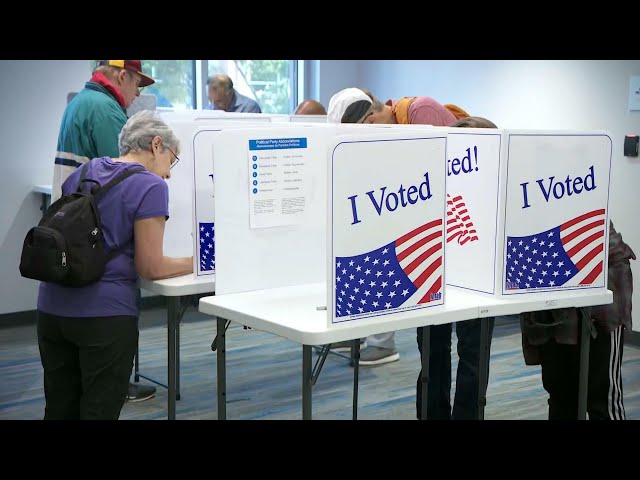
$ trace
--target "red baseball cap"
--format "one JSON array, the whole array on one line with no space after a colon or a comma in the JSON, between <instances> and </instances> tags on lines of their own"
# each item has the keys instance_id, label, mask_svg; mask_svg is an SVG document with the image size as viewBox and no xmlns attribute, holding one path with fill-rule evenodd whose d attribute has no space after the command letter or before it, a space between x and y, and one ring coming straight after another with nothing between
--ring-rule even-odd
<instances>
[{"instance_id":1,"label":"red baseball cap","mask_svg":"<svg viewBox=\"0 0 640 480\"><path fill-rule=\"evenodd\" d=\"M101 60L99 65L106 65L129 70L134 72L141 76L142 80L141 79L140 87L145 87L154 84L155 80L142 72L142 67L141 60Z\"/></svg>"}]
</instances>

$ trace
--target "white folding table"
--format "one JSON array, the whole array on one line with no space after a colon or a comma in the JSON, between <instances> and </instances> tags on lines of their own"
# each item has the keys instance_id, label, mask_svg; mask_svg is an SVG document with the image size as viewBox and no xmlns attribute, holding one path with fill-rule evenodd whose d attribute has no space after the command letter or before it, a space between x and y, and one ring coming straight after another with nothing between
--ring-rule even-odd
<instances>
[{"instance_id":1,"label":"white folding table","mask_svg":"<svg viewBox=\"0 0 640 480\"><path fill-rule=\"evenodd\" d=\"M354 380L354 418L357 417L357 386L359 343L356 339L374 334L410 328L423 327L422 386L423 418L426 418L426 406L428 379L429 338L430 326L472 319L517 314L524 312L572 307L582 307L612 303L613 298L612 291L577 290L545 293L537 300L516 295L502 299L468 290L446 286L444 305L398 314L393 321L385 320L384 316L374 323L348 322L328 327L326 307L326 285L319 283L200 298L199 311L217 318L217 361L218 419L226 419L226 367L225 326L226 320L233 321L248 327L274 334L302 344L303 348L302 389L302 419L312 419L312 346L354 340L355 359ZM579 418L586 419L586 404L588 364L589 334L583 319L581 343L582 349L580 368ZM486 375L489 358L489 350L487 322L483 321L480 354L481 376L479 388L484 392L487 381ZM482 394L480 410L484 409L484 398Z\"/></svg>"}]
</instances>

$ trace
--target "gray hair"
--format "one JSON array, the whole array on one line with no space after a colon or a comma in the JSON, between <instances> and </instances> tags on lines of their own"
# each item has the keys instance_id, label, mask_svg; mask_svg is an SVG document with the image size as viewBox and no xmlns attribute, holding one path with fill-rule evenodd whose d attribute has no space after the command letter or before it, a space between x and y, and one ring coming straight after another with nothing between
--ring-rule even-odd
<instances>
[{"instance_id":1,"label":"gray hair","mask_svg":"<svg viewBox=\"0 0 640 480\"><path fill-rule=\"evenodd\" d=\"M207 84L216 88L222 86L224 87L226 91L231 91L233 88L233 82L231 78L227 75L223 74L219 74L212 76L207 79Z\"/></svg>"},{"instance_id":2,"label":"gray hair","mask_svg":"<svg viewBox=\"0 0 640 480\"><path fill-rule=\"evenodd\" d=\"M371 112L376 113L382 111L384 107L384 104L374 96L370 90L364 88L360 88L365 94L369 96L372 102L372 104L369 110Z\"/></svg>"},{"instance_id":3,"label":"gray hair","mask_svg":"<svg viewBox=\"0 0 640 480\"><path fill-rule=\"evenodd\" d=\"M163 149L167 147L172 148L177 156L179 153L180 147L179 140L171 129L164 121L157 112L146 110L142 110L131 117L124 126L118 138L119 151L121 156L125 155L131 152L141 152L149 149L152 140L155 136L159 136L163 141Z\"/></svg>"},{"instance_id":4,"label":"gray hair","mask_svg":"<svg viewBox=\"0 0 640 480\"><path fill-rule=\"evenodd\" d=\"M101 73L109 79L109 80L114 81L119 73L124 70L126 72L133 75L133 72L128 71L128 70L113 66L107 65L99 65L95 68L94 73Z\"/></svg>"}]
</instances>

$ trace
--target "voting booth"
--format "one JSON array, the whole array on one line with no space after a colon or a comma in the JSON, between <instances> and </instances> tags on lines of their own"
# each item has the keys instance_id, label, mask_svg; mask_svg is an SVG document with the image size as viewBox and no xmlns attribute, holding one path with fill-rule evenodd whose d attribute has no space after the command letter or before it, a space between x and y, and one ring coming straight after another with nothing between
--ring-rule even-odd
<instances>
[{"instance_id":1,"label":"voting booth","mask_svg":"<svg viewBox=\"0 0 640 480\"><path fill-rule=\"evenodd\" d=\"M405 316L446 302L444 284L501 297L580 289L606 289L609 184L612 144L607 133L448 128L423 126L390 126L272 123L265 125L201 125L193 135L192 224L192 244L197 264L195 276L215 274L217 295L310 284L326 285L326 304L316 306L327 311L328 326L349 322L374 322L383 315Z\"/></svg>"},{"instance_id":2,"label":"voting booth","mask_svg":"<svg viewBox=\"0 0 640 480\"><path fill-rule=\"evenodd\" d=\"M447 284L495 295L533 294L572 289L606 288L608 245L608 206L612 145L609 135L603 132L577 132L471 129L449 129L447 161Z\"/></svg>"},{"instance_id":3,"label":"voting booth","mask_svg":"<svg viewBox=\"0 0 640 480\"><path fill-rule=\"evenodd\" d=\"M220 295L307 284L322 284L327 292L326 303L316 307L327 312L327 324L376 321L376 317L402 314L444 303L444 251L446 132L406 129L402 132L345 125L282 126L274 124L267 128L229 129L216 132L203 128L194 137L195 152L212 150L215 217L215 251L216 293ZM207 236L198 243L209 245Z\"/></svg>"}]
</instances>

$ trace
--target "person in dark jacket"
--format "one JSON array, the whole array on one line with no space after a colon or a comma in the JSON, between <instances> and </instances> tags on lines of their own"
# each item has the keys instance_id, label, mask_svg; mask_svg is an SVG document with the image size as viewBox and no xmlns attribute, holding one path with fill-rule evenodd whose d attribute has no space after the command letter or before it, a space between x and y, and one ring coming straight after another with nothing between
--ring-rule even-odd
<instances>
[{"instance_id":1,"label":"person in dark jacket","mask_svg":"<svg viewBox=\"0 0 640 480\"><path fill-rule=\"evenodd\" d=\"M624 333L632 331L632 300L633 284L630 260L635 260L636 256L610 221L609 234L608 275L608 287L613 293L613 303L587 309L593 328L590 340L587 409L589 419L614 420L625 420L622 381L622 362ZM578 412L580 314L577 308L561 309L522 313L521 318L523 352L526 365L541 365L543 386L549 395L549 420L577 419Z\"/></svg>"}]
</instances>

